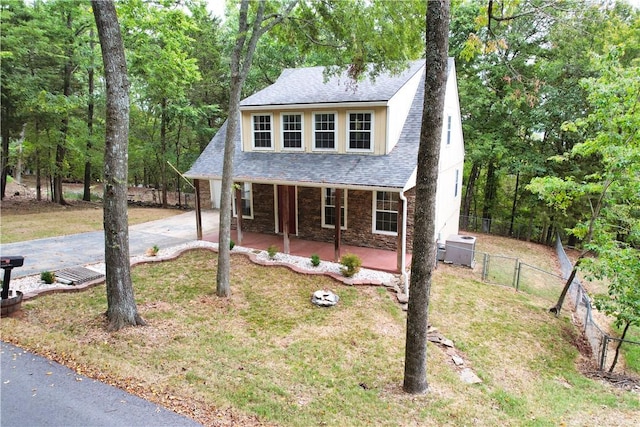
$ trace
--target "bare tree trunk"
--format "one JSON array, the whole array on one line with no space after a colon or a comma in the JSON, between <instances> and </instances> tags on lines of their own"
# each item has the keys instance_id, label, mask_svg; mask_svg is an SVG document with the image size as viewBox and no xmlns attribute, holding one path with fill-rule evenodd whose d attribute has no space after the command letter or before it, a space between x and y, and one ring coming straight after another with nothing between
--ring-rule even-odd
<instances>
[{"instance_id":1,"label":"bare tree trunk","mask_svg":"<svg viewBox=\"0 0 640 427\"><path fill-rule=\"evenodd\" d=\"M480 170L480 166L476 161L472 165L467 184L463 200L462 222L461 227L463 229L468 229L469 223L469 219L471 208L471 203L473 198L474 192L475 184L479 176Z\"/></svg>"},{"instance_id":2,"label":"bare tree trunk","mask_svg":"<svg viewBox=\"0 0 640 427\"><path fill-rule=\"evenodd\" d=\"M492 209L495 202L497 187L496 167L493 161L488 164L484 191L484 195L482 217L483 226L482 227L482 232L486 233L490 233L491 229L492 215Z\"/></svg>"},{"instance_id":3,"label":"bare tree trunk","mask_svg":"<svg viewBox=\"0 0 640 427\"><path fill-rule=\"evenodd\" d=\"M450 0L432 0L427 2L426 25L426 64L425 91L416 183L416 200L414 218L414 234L410 289L407 319L404 380L403 389L410 394L422 394L428 392L427 371L427 343L428 313L432 273L436 260L435 221L435 207L438 171L447 70L449 18Z\"/></svg>"},{"instance_id":4,"label":"bare tree trunk","mask_svg":"<svg viewBox=\"0 0 640 427\"><path fill-rule=\"evenodd\" d=\"M516 177L516 181L513 198L512 202L512 206L509 231L509 236L513 236L515 216L516 212L518 196L519 185L520 177L520 173L518 170Z\"/></svg>"},{"instance_id":5,"label":"bare tree trunk","mask_svg":"<svg viewBox=\"0 0 640 427\"><path fill-rule=\"evenodd\" d=\"M626 336L626 334L628 330L631 325L631 322L626 322L622 335L619 342L618 343L615 354L614 359L610 368L608 372L612 373L616 365L618 360L621 347Z\"/></svg>"},{"instance_id":6,"label":"bare tree trunk","mask_svg":"<svg viewBox=\"0 0 640 427\"><path fill-rule=\"evenodd\" d=\"M162 207L166 209L168 207L167 196L168 179L166 165L167 155L166 153L167 149L166 134L168 121L167 106L167 99L165 96L161 102L161 122L160 137L161 143L160 164L160 168L162 188Z\"/></svg>"},{"instance_id":7,"label":"bare tree trunk","mask_svg":"<svg viewBox=\"0 0 640 427\"><path fill-rule=\"evenodd\" d=\"M257 43L262 34L268 31L288 16L297 3L297 0L291 0L281 13L271 16L268 24L264 24L265 1L259 1L257 9L255 19L251 25L248 21L249 0L241 0L238 22L238 30L231 58L231 80L228 115L225 140L223 175L222 173L219 225L218 265L216 283L216 295L223 297L230 296L230 241L232 200L233 168L233 159L239 114L239 105L242 87L250 69Z\"/></svg>"},{"instance_id":8,"label":"bare tree trunk","mask_svg":"<svg viewBox=\"0 0 640 427\"><path fill-rule=\"evenodd\" d=\"M106 106L106 125L104 187L104 214L107 308L108 330L114 331L128 325L146 325L137 310L130 272L128 223L127 212L127 160L129 121L129 85L123 44L115 8L114 1L92 0L92 4L102 50L107 91Z\"/></svg>"},{"instance_id":9,"label":"bare tree trunk","mask_svg":"<svg viewBox=\"0 0 640 427\"><path fill-rule=\"evenodd\" d=\"M571 284L576 275L579 265L582 260L589 252L588 248L582 252L576 261L569 277L565 283L565 285L557 302L554 306L548 310L557 317L558 317L562 308L566 295ZM603 201L609 187L613 181L610 177L605 182L603 189L593 210L587 234L584 240L585 245L589 243L593 236L595 222L598 218L602 207Z\"/></svg>"},{"instance_id":10,"label":"bare tree trunk","mask_svg":"<svg viewBox=\"0 0 640 427\"><path fill-rule=\"evenodd\" d=\"M64 199L63 190L63 185L64 161L66 154L66 147L69 128L69 118L67 112L62 120L61 133L61 138L56 146L53 194L53 198L56 203L63 205L67 204ZM67 57L64 67L63 74L63 93L66 98L71 97L71 79L73 72L73 38L67 41L68 45L66 53ZM72 14L68 11L66 25L70 31L72 27Z\"/></svg>"},{"instance_id":11,"label":"bare tree trunk","mask_svg":"<svg viewBox=\"0 0 640 427\"><path fill-rule=\"evenodd\" d=\"M94 34L93 29L91 29L89 35L90 40L91 64L88 70L88 98L87 119L88 137L86 145L84 177L83 196L84 201L91 201L91 156L93 132L94 100L94 65L93 61L94 43Z\"/></svg>"}]
</instances>

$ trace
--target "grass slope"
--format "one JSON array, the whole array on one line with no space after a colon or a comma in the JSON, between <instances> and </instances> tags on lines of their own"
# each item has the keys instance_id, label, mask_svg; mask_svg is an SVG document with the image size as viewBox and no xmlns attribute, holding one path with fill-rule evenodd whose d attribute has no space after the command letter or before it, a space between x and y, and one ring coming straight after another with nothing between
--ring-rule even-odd
<instances>
[{"instance_id":1,"label":"grass slope","mask_svg":"<svg viewBox=\"0 0 640 427\"><path fill-rule=\"evenodd\" d=\"M232 257L232 297L223 300L215 296L216 254L203 250L188 252L177 261L135 267L133 277L138 307L150 325L109 334L104 331L105 292L103 285L80 294L51 295L24 303L21 318L2 319L2 338L64 362L80 372L105 380L190 416L209 426L224 420L232 424L273 424L291 426L326 425L342 426L383 425L635 425L640 415L638 394L621 391L586 378L577 371L576 331L566 317L556 318L546 313L547 302L506 288L483 284L461 273L461 268L444 266L436 271L432 293L430 322L454 342L484 383L476 385L463 384L444 349L428 344L430 394L410 397L401 391L406 317L387 290L374 287L349 287L323 277L301 275L281 267L259 267L240 256ZM339 305L328 310L310 305L311 293L318 289L331 289L341 297Z\"/></svg>"}]
</instances>

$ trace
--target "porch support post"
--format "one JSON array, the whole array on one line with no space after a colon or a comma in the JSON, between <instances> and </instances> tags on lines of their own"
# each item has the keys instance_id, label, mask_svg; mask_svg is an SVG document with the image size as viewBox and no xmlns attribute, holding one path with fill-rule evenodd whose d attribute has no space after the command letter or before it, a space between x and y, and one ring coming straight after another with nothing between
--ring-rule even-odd
<instances>
[{"instance_id":1,"label":"porch support post","mask_svg":"<svg viewBox=\"0 0 640 427\"><path fill-rule=\"evenodd\" d=\"M336 187L335 192L335 226L334 249L334 258L335 262L339 262L341 255L341 223L342 193L342 189Z\"/></svg>"},{"instance_id":2,"label":"porch support post","mask_svg":"<svg viewBox=\"0 0 640 427\"><path fill-rule=\"evenodd\" d=\"M283 231L282 229L283 237L283 252L286 254L290 254L289 224L289 206L290 202L289 197L289 186L284 185L280 187L283 191L282 198L282 202L283 208L282 215Z\"/></svg>"},{"instance_id":3,"label":"porch support post","mask_svg":"<svg viewBox=\"0 0 640 427\"><path fill-rule=\"evenodd\" d=\"M406 207L404 205L405 203L400 197L398 201L397 224L397 237L396 241L397 253L397 269L400 273L405 266L402 265L404 257L403 256L404 247L403 243L404 235L404 217L403 212Z\"/></svg>"},{"instance_id":4,"label":"porch support post","mask_svg":"<svg viewBox=\"0 0 640 427\"><path fill-rule=\"evenodd\" d=\"M243 183L236 183L235 189L236 207L236 215L237 235L238 245L242 244L242 212L243 211L242 206L242 192L241 188L243 185Z\"/></svg>"},{"instance_id":5,"label":"porch support post","mask_svg":"<svg viewBox=\"0 0 640 427\"><path fill-rule=\"evenodd\" d=\"M195 204L196 220L197 236L197 240L203 240L202 221L201 209L200 188L200 182L199 178L194 180L195 196Z\"/></svg>"}]
</instances>

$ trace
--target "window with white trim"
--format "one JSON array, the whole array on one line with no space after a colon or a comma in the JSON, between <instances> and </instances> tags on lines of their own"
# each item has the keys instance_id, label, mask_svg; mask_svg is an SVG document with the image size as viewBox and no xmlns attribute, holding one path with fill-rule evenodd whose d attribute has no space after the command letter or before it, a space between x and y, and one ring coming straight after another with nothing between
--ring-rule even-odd
<instances>
[{"instance_id":1,"label":"window with white trim","mask_svg":"<svg viewBox=\"0 0 640 427\"><path fill-rule=\"evenodd\" d=\"M453 116L449 115L447 117L447 135L446 144L450 146L451 140L452 120L452 117Z\"/></svg>"},{"instance_id":2,"label":"window with white trim","mask_svg":"<svg viewBox=\"0 0 640 427\"><path fill-rule=\"evenodd\" d=\"M373 114L370 112L347 112L348 124L348 133L347 137L349 150L358 150L371 151L372 147L373 133Z\"/></svg>"},{"instance_id":3,"label":"window with white trim","mask_svg":"<svg viewBox=\"0 0 640 427\"><path fill-rule=\"evenodd\" d=\"M375 191L374 208L374 231L378 233L387 234L397 234L398 228L398 206L399 196L397 192L381 191Z\"/></svg>"},{"instance_id":4,"label":"window with white trim","mask_svg":"<svg viewBox=\"0 0 640 427\"><path fill-rule=\"evenodd\" d=\"M457 197L458 195L459 177L459 169L456 169L455 172L455 184L454 193L454 197Z\"/></svg>"},{"instance_id":5,"label":"window with white trim","mask_svg":"<svg viewBox=\"0 0 640 427\"><path fill-rule=\"evenodd\" d=\"M335 196L335 188L322 188L322 226L328 228L335 228L336 213L335 204L336 199ZM347 229L346 221L347 201L347 190L343 188L342 192L341 219L341 229Z\"/></svg>"},{"instance_id":6,"label":"window with white trim","mask_svg":"<svg viewBox=\"0 0 640 427\"><path fill-rule=\"evenodd\" d=\"M283 114L281 115L282 129L282 143L283 149L296 149L298 150L303 149L303 121L302 114Z\"/></svg>"},{"instance_id":7,"label":"window with white trim","mask_svg":"<svg viewBox=\"0 0 640 427\"><path fill-rule=\"evenodd\" d=\"M252 184L244 182L241 187L241 209L243 218L253 218L252 201ZM237 217L237 208L235 191L233 197L233 215Z\"/></svg>"},{"instance_id":8,"label":"window with white trim","mask_svg":"<svg viewBox=\"0 0 640 427\"><path fill-rule=\"evenodd\" d=\"M256 115L258 114L252 116L253 140L253 147L257 149L272 149L273 133L273 119L271 114L263 115Z\"/></svg>"},{"instance_id":9,"label":"window with white trim","mask_svg":"<svg viewBox=\"0 0 640 427\"><path fill-rule=\"evenodd\" d=\"M314 140L314 149L319 150L335 150L336 146L336 113L314 113L314 130L313 134Z\"/></svg>"}]
</instances>

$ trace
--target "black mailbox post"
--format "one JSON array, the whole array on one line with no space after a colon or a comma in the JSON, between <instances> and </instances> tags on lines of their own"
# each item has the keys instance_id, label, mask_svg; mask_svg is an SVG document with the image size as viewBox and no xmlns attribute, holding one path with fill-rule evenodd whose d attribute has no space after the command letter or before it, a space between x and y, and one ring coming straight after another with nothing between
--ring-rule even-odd
<instances>
[{"instance_id":1,"label":"black mailbox post","mask_svg":"<svg viewBox=\"0 0 640 427\"><path fill-rule=\"evenodd\" d=\"M11 275L11 272L14 267L19 267L23 266L24 260L24 256L0 256L0 266L4 271L3 283L1 297L3 299L8 299L9 295L9 287Z\"/></svg>"}]
</instances>

